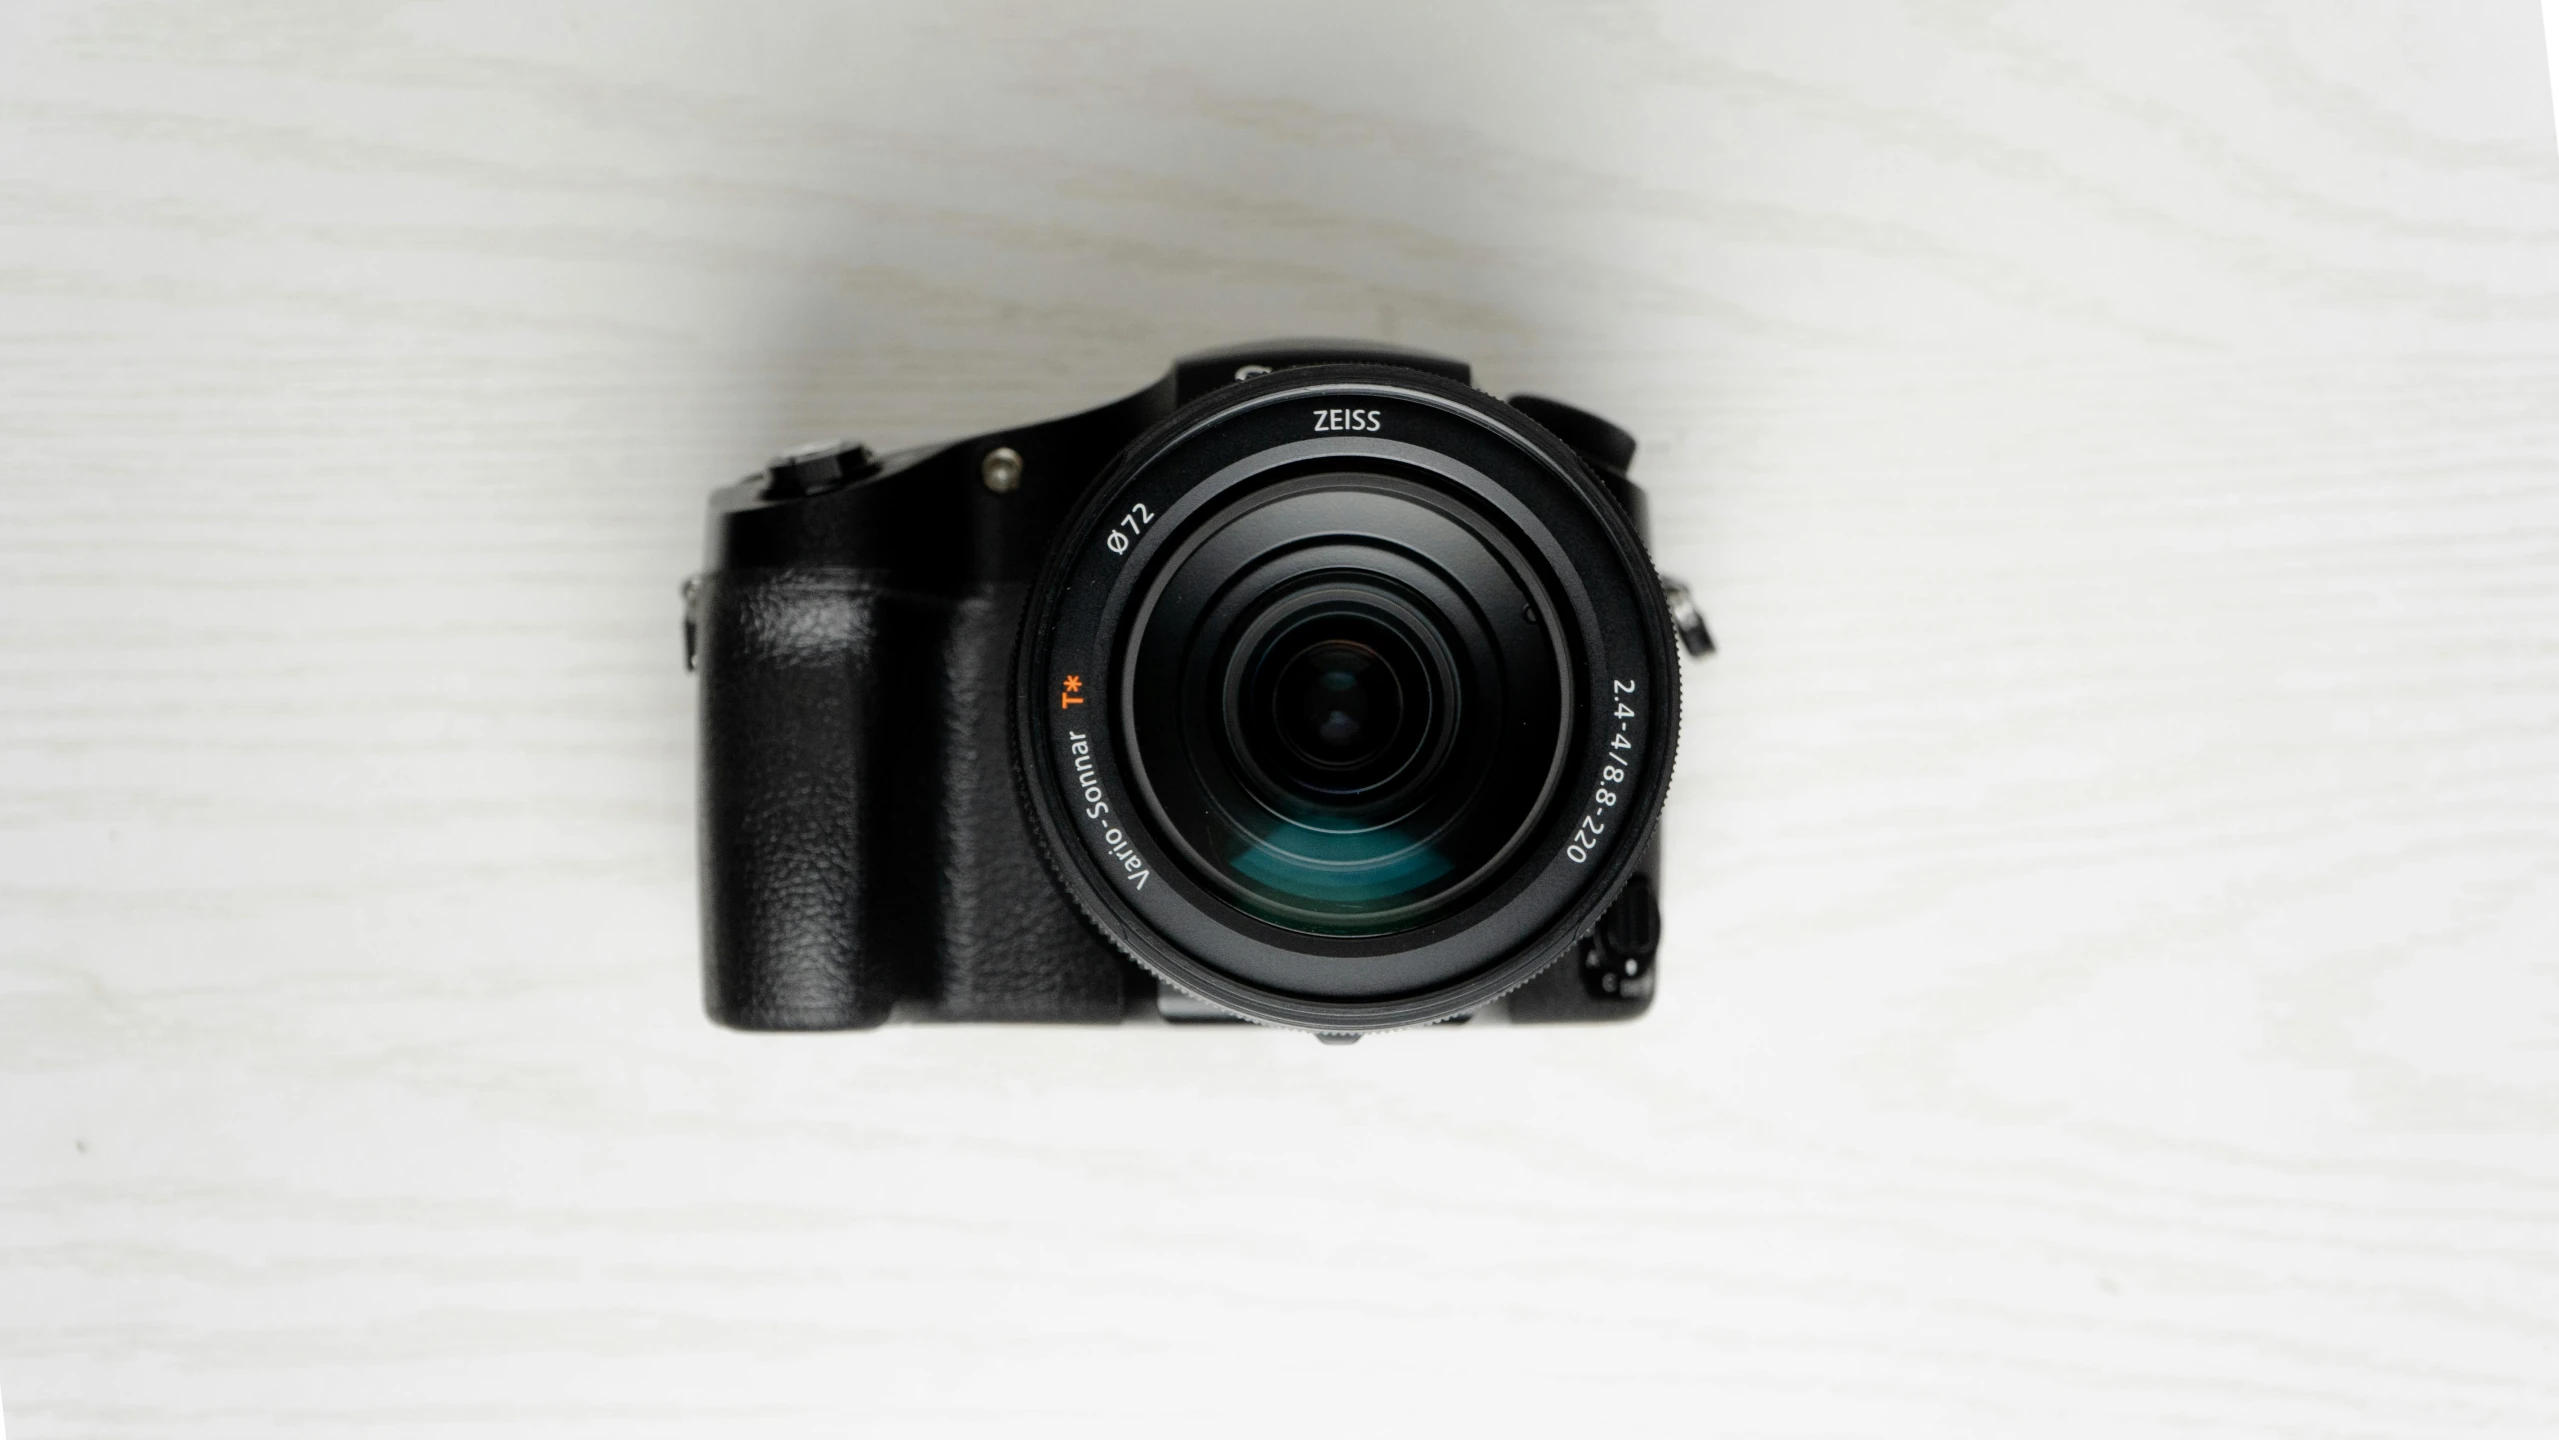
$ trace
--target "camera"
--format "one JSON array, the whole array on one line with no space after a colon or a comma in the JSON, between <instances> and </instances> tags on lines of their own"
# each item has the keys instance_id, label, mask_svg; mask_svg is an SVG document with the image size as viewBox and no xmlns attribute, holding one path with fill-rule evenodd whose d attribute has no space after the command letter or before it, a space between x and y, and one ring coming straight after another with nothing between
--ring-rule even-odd
<instances>
[{"instance_id":1,"label":"camera","mask_svg":"<svg viewBox=\"0 0 2559 1440\"><path fill-rule=\"evenodd\" d=\"M1657 827L1677 742L1681 651L1712 648L1693 605L1651 567L1630 436L1601 418L1551 400L1479 392L1465 363L1396 346L1281 340L1192 354L1138 394L1060 419L879 456L852 442L803 449L712 495L704 570L686 584L686 663L698 673L704 999L714 1021L745 1030L863 1029L889 1021L1254 1021L1334 1038L1449 1021L1543 1022L1630 1019L1650 1005L1659 932Z\"/></svg>"}]
</instances>

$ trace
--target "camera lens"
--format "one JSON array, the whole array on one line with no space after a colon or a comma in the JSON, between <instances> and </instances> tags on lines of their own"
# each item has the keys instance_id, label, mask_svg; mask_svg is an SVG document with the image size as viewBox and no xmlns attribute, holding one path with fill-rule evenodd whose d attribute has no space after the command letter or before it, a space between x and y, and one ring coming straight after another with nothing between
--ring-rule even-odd
<instances>
[{"instance_id":1,"label":"camera lens","mask_svg":"<svg viewBox=\"0 0 2559 1440\"><path fill-rule=\"evenodd\" d=\"M1028 795L1063 882L1107 936L1181 988L1249 1016L1317 1029L1375 1029L1460 1015L1527 980L1586 933L1640 858L1666 785L1676 699L1666 610L1628 520L1577 461L1525 419L1462 385L1384 367L1337 366L1259 377L1206 396L1140 440L1079 504L1034 592L1020 656L1017 735Z\"/></svg>"}]
</instances>

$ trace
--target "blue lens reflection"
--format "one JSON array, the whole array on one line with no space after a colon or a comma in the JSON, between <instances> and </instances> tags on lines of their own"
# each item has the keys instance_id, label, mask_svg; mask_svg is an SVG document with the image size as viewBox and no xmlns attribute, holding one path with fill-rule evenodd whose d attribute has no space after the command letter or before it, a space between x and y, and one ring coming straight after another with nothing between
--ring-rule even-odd
<instances>
[{"instance_id":1,"label":"blue lens reflection","mask_svg":"<svg viewBox=\"0 0 2559 1440\"><path fill-rule=\"evenodd\" d=\"M1242 877L1298 901L1345 907L1371 906L1426 887L1451 873L1453 863L1434 846L1419 843L1400 829L1388 827L1351 832L1319 831L1296 825L1281 825L1227 857L1229 866Z\"/></svg>"}]
</instances>

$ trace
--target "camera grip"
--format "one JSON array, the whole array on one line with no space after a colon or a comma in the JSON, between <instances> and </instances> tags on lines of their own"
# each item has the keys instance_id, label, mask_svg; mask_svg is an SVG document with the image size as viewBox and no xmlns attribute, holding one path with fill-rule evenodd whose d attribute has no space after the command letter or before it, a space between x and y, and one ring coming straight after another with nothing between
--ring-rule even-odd
<instances>
[{"instance_id":1,"label":"camera grip","mask_svg":"<svg viewBox=\"0 0 2559 1440\"><path fill-rule=\"evenodd\" d=\"M718 1023L745 1030L869 1029L887 1018L899 988L880 935L873 816L882 803L882 759L874 745L883 690L881 637L899 597L874 571L839 569L706 573L694 595L701 715L701 839L705 1006Z\"/></svg>"}]
</instances>

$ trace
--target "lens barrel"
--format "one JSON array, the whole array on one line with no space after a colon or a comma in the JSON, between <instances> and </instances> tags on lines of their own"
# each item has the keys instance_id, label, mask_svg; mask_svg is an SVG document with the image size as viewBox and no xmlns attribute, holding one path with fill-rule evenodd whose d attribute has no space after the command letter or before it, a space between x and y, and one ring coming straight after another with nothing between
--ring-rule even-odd
<instances>
[{"instance_id":1,"label":"lens barrel","mask_svg":"<svg viewBox=\"0 0 2559 1440\"><path fill-rule=\"evenodd\" d=\"M1676 735L1676 673L1660 587L1626 517L1571 453L1519 413L1467 387L1409 370L1315 365L1225 387L1180 412L1132 445L1066 526L1033 595L1017 669L1017 757L1027 799L1062 884L1107 936L1169 982L1248 1018L1321 1030L1389 1029L1463 1014L1532 977L1589 929L1637 861L1659 810Z\"/></svg>"}]
</instances>

